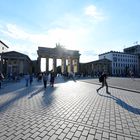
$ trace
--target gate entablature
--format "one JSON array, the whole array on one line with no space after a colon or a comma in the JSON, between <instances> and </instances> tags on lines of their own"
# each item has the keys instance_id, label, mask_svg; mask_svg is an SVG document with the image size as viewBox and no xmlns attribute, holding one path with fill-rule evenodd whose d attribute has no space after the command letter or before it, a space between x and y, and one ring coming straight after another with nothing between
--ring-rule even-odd
<instances>
[{"instance_id":1,"label":"gate entablature","mask_svg":"<svg viewBox=\"0 0 140 140\"><path fill-rule=\"evenodd\" d=\"M75 50L69 50L60 46L55 45L57 46L54 48L42 47L38 47L37 53L38 55L38 61L39 71L40 73L40 68L41 58L46 58L46 71L48 71L49 63L49 58L52 58L53 60L53 71L56 72L56 59L61 59L62 63L61 64L61 69L62 73L65 73L66 71L66 60L68 60L68 67L67 72L71 72L71 71L75 73L79 72L79 60L80 56L79 51Z\"/></svg>"}]
</instances>

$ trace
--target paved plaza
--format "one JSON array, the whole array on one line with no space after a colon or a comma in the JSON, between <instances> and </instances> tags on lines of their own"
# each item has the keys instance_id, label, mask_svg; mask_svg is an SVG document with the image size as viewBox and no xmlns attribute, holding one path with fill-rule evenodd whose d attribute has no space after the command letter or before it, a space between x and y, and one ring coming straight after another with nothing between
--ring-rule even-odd
<instances>
[{"instance_id":1,"label":"paved plaza","mask_svg":"<svg viewBox=\"0 0 140 140\"><path fill-rule=\"evenodd\" d=\"M105 88L101 89L98 94L96 90L99 86L98 79L90 79L73 81L71 80L67 81L63 81L63 79L58 78L56 81L54 88L53 88L48 85L47 89L43 89L43 84L34 80L33 85L25 88L25 80L19 81L21 82L4 84L2 89L0 89L0 140L57 140L95 140L93 139L102 140L140 140L140 95L139 90L140 86L140 79L135 79L137 80L121 78L123 79L111 78L108 79L110 86L109 91L112 95L105 94Z\"/></svg>"}]
</instances>

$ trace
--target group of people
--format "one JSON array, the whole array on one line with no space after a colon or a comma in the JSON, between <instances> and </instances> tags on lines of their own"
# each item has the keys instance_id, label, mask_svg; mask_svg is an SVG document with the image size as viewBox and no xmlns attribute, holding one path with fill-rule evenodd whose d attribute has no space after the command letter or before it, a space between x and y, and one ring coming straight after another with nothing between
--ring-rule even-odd
<instances>
[{"instance_id":1,"label":"group of people","mask_svg":"<svg viewBox=\"0 0 140 140\"><path fill-rule=\"evenodd\" d=\"M55 74L56 73L52 72L49 74L45 72L43 74L39 74L38 77L38 81L43 80L43 84L45 89L47 87L47 83L48 81L50 82L50 86L52 87L54 86ZM99 81L101 82L101 86L97 89L96 90L97 92L105 86L106 86L106 92L107 94L111 94L108 90L107 75L104 71L99 77ZM26 86L30 85L28 84L32 85L34 75L33 77L33 74L28 74L27 72L24 77L26 82ZM4 78L3 74L0 72L0 87L1 89L2 82ZM133 73L131 71L130 75L132 79L133 76ZM72 73L71 76L73 77Z\"/></svg>"},{"instance_id":2,"label":"group of people","mask_svg":"<svg viewBox=\"0 0 140 140\"><path fill-rule=\"evenodd\" d=\"M33 75L31 74L27 74L29 73L25 74L24 78L25 76L26 86L26 88L29 84L29 82L31 86L32 85L33 79Z\"/></svg>"},{"instance_id":3,"label":"group of people","mask_svg":"<svg viewBox=\"0 0 140 140\"><path fill-rule=\"evenodd\" d=\"M38 82L43 80L43 84L45 89L47 87L47 83L49 80L50 78L50 84L53 88L54 84L55 76L54 72L52 72L49 74L45 72L42 74L43 73L38 74L37 79ZM25 84L27 88L29 84L32 85L34 75L33 77L33 74L27 74L29 73L25 74L24 79L25 77L25 81L26 83Z\"/></svg>"},{"instance_id":4,"label":"group of people","mask_svg":"<svg viewBox=\"0 0 140 140\"><path fill-rule=\"evenodd\" d=\"M43 80L44 88L48 87L47 86L47 83L50 78L50 86L53 87L54 87L54 84L55 76L54 72L51 72L49 76L46 72L44 73L43 74Z\"/></svg>"}]
</instances>

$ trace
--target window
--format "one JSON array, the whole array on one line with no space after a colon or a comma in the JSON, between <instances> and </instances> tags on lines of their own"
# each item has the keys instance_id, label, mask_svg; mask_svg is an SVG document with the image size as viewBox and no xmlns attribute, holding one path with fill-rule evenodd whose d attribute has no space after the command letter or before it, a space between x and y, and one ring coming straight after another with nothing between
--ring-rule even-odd
<instances>
[{"instance_id":1,"label":"window","mask_svg":"<svg viewBox=\"0 0 140 140\"><path fill-rule=\"evenodd\" d=\"M117 58L115 57L113 57L113 61L116 62L117 62Z\"/></svg>"}]
</instances>

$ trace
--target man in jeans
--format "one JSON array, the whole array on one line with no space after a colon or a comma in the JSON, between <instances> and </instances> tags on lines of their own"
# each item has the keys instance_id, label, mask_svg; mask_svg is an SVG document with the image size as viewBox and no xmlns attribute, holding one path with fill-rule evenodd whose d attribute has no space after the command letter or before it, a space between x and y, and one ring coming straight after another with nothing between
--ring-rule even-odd
<instances>
[{"instance_id":1,"label":"man in jeans","mask_svg":"<svg viewBox=\"0 0 140 140\"><path fill-rule=\"evenodd\" d=\"M97 90L97 92L102 88L105 86L106 86L106 93L109 94L111 93L108 91L108 84L106 78L107 80L107 75L104 71L101 76L102 78L101 84L102 82L101 88L100 86Z\"/></svg>"},{"instance_id":2,"label":"man in jeans","mask_svg":"<svg viewBox=\"0 0 140 140\"><path fill-rule=\"evenodd\" d=\"M44 87L46 90L48 77L47 73L44 73L43 76L43 81Z\"/></svg>"}]
</instances>

